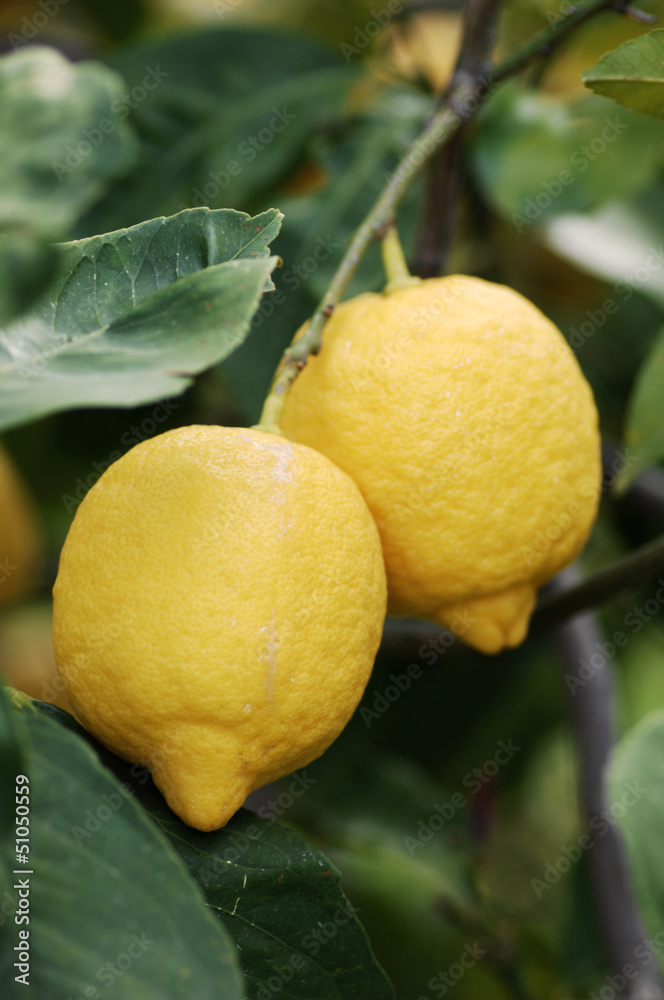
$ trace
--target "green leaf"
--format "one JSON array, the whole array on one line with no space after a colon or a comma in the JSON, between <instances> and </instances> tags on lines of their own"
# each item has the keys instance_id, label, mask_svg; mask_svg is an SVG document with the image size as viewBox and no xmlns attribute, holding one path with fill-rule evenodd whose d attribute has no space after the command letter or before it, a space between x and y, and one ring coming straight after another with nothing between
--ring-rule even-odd
<instances>
[{"instance_id":1,"label":"green leaf","mask_svg":"<svg viewBox=\"0 0 664 1000\"><path fill-rule=\"evenodd\" d=\"M30 856L33 872L30 876L30 995L39 1000L70 996L97 996L109 989L120 1000L211 1000L242 1000L243 994L234 947L220 923L206 910L200 893L169 844L128 791L99 762L95 754L79 736L41 714L28 710L23 717L32 745L30 793Z\"/></svg>"},{"instance_id":2,"label":"green leaf","mask_svg":"<svg viewBox=\"0 0 664 1000\"><path fill-rule=\"evenodd\" d=\"M471 797L466 789L449 794L416 762L371 745L365 735L346 730L325 755L306 769L315 782L309 792L294 804L291 815L308 832L343 872L344 882L354 902L358 903L378 958L395 983L399 997L412 993L412 969L445 969L456 960L463 947L457 927L444 914L450 912L478 916L478 907L471 888L471 853L467 824ZM425 983L429 976L419 975Z\"/></svg>"},{"instance_id":3,"label":"green leaf","mask_svg":"<svg viewBox=\"0 0 664 1000\"><path fill-rule=\"evenodd\" d=\"M238 211L197 209L62 246L57 277L31 313L0 333L0 427L10 426L57 410L79 406L136 405L180 393L191 383L191 376L222 360L242 342L277 259L267 256L267 247L278 231L281 216L272 209L253 219Z\"/></svg>"},{"instance_id":4,"label":"green leaf","mask_svg":"<svg viewBox=\"0 0 664 1000\"><path fill-rule=\"evenodd\" d=\"M602 57L597 64L582 74L583 83L595 92L610 98L634 112L664 121L664 29L658 29L630 40Z\"/></svg>"},{"instance_id":5,"label":"green leaf","mask_svg":"<svg viewBox=\"0 0 664 1000\"><path fill-rule=\"evenodd\" d=\"M263 819L243 808L222 830L203 834L185 825L166 805L162 796L142 769L129 767L87 735L103 761L132 788L147 811L161 827L203 891L205 899L235 941L244 972L249 1000L271 1000L276 993L285 1000L336 1000L340 997L393 1000L394 993L383 971L376 962L363 929L340 887L340 874L323 854L271 819ZM39 711L77 731L83 732L75 721L59 709L44 703L38 705ZM309 781L307 771L292 779L296 796L307 797Z\"/></svg>"},{"instance_id":6,"label":"green leaf","mask_svg":"<svg viewBox=\"0 0 664 1000\"><path fill-rule=\"evenodd\" d=\"M31 46L0 58L0 228L28 225L34 232L55 236L60 234L107 189L111 179L128 168L137 155L138 147L132 128L119 113L124 86L120 75L95 62L71 63L54 49L41 46Z\"/></svg>"},{"instance_id":7,"label":"green leaf","mask_svg":"<svg viewBox=\"0 0 664 1000\"><path fill-rule=\"evenodd\" d=\"M218 913L239 948L250 1000L268 1000L277 989L285 1000L335 1000L339 997L393 1000L394 994L385 974L376 961L353 907L340 888L341 875L326 856L280 824L265 821L242 809L222 831L203 835L185 827L163 808L152 813L200 885L209 905ZM294 782L298 795L304 790L295 777Z\"/></svg>"},{"instance_id":8,"label":"green leaf","mask_svg":"<svg viewBox=\"0 0 664 1000\"><path fill-rule=\"evenodd\" d=\"M664 393L664 328L663 328L640 370L628 404L625 434L625 443L632 447L632 462L622 470L617 478L615 486L618 493L623 493L644 469L664 458L664 421L662 417L662 397Z\"/></svg>"},{"instance_id":9,"label":"green leaf","mask_svg":"<svg viewBox=\"0 0 664 1000\"><path fill-rule=\"evenodd\" d=\"M27 310L45 289L54 277L57 265L58 253L56 248L49 245L29 231L24 231L0 235L0 324L5 324Z\"/></svg>"},{"instance_id":10,"label":"green leaf","mask_svg":"<svg viewBox=\"0 0 664 1000\"><path fill-rule=\"evenodd\" d=\"M280 356L301 324L312 314L330 282L357 225L376 199L387 176L416 134L421 122L434 105L431 101L404 89L390 88L378 113L369 114L346 129L318 139L316 147L316 164L326 181L324 188L305 194L299 192L280 198L286 221L280 236L280 252L285 265L274 273L275 295L265 297L251 324L252 331L243 344L218 370L245 421L252 424L259 419L264 398ZM346 297L371 289L379 290L384 284L384 272L376 248L361 260ZM420 192L416 183L407 194L403 206L400 235L407 253L414 240Z\"/></svg>"},{"instance_id":11,"label":"green leaf","mask_svg":"<svg viewBox=\"0 0 664 1000\"><path fill-rule=\"evenodd\" d=\"M662 240L662 226L664 222L664 202L657 188L652 188L630 202L615 202L594 213L570 214L553 220L545 227L544 236L547 244L555 253L572 263L580 271L591 274L612 285L612 296L620 308L636 291L653 301L660 309L664 304L664 244Z\"/></svg>"},{"instance_id":12,"label":"green leaf","mask_svg":"<svg viewBox=\"0 0 664 1000\"><path fill-rule=\"evenodd\" d=\"M10 706L8 696L12 693L0 684L0 851L9 843L9 834L13 832L15 821L14 803L16 776L21 773L25 765L24 748L16 721L15 711Z\"/></svg>"},{"instance_id":13,"label":"green leaf","mask_svg":"<svg viewBox=\"0 0 664 1000\"><path fill-rule=\"evenodd\" d=\"M510 83L496 93L481 112L476 136L470 148L472 168L488 200L511 221L518 233L543 224L553 217L570 212L586 212L606 201L628 197L645 187L657 176L664 139L661 129L656 124L617 108L610 101L599 97L587 97L573 104Z\"/></svg>"},{"instance_id":14,"label":"green leaf","mask_svg":"<svg viewBox=\"0 0 664 1000\"><path fill-rule=\"evenodd\" d=\"M646 925L650 933L659 932L664 925L664 870L661 863L662 831L664 827L664 712L660 710L650 714L621 741L612 758L608 775L611 804L607 821L619 822L625 837L632 868L636 892Z\"/></svg>"},{"instance_id":15,"label":"green leaf","mask_svg":"<svg viewBox=\"0 0 664 1000\"><path fill-rule=\"evenodd\" d=\"M131 120L142 140L141 159L126 180L86 222L86 232L133 223L149 215L169 214L185 207L206 205L246 207L279 182L327 123L341 113L349 87L361 72L361 65L344 63L337 48L329 48L303 36L281 30L236 28L226 23L142 41L112 54L111 65L125 77L129 89L142 86L148 65L163 75L163 82L133 108Z\"/></svg>"}]
</instances>

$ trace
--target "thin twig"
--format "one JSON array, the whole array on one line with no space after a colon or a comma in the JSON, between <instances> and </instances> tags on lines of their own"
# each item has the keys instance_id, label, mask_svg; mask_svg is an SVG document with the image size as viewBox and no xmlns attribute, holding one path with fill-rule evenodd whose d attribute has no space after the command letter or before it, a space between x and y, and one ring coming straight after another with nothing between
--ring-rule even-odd
<instances>
[{"instance_id":1,"label":"thin twig","mask_svg":"<svg viewBox=\"0 0 664 1000\"><path fill-rule=\"evenodd\" d=\"M552 49L580 25L602 12L611 10L624 14L628 5L620 0L590 0L572 8L562 21L536 35L496 67L493 74L493 83L502 82L525 69L533 60L550 55Z\"/></svg>"},{"instance_id":2,"label":"thin twig","mask_svg":"<svg viewBox=\"0 0 664 1000\"><path fill-rule=\"evenodd\" d=\"M613 711L613 676L609 659L589 677L583 665L595 654L603 637L592 614L585 614L559 628L556 637L560 663L569 697L569 707L579 763L580 796L590 841L586 854L600 936L612 973L621 975L625 984L624 970L628 965L637 972L629 978L629 1000L653 1000L664 997L664 992L656 963L639 964L637 956L647 936L634 891L629 862L622 837L616 824L605 822L611 807L607 786L607 766L616 741ZM571 567L557 578L556 586L579 590L579 572Z\"/></svg>"},{"instance_id":3,"label":"thin twig","mask_svg":"<svg viewBox=\"0 0 664 1000\"><path fill-rule=\"evenodd\" d=\"M440 275L451 246L457 213L462 170L461 158L467 129L474 112L470 109L462 126L436 153L428 163L425 177L420 224L414 270L423 278ZM464 9L464 26L461 47L453 75L443 97L443 102L447 102L460 82L466 77L476 82L489 79L491 75L491 56L494 44L496 24L501 0L467 0Z\"/></svg>"},{"instance_id":4,"label":"thin twig","mask_svg":"<svg viewBox=\"0 0 664 1000\"><path fill-rule=\"evenodd\" d=\"M532 618L532 627L539 629L560 623L571 616L609 600L628 588L640 585L664 573L664 535L633 551L607 568L600 571L567 589L550 591L540 602Z\"/></svg>"},{"instance_id":5,"label":"thin twig","mask_svg":"<svg viewBox=\"0 0 664 1000\"><path fill-rule=\"evenodd\" d=\"M321 300L309 323L306 331L294 345L286 349L266 400L260 422L261 427L278 433L280 418L288 389L310 356L320 350L323 327L344 293L362 257L375 238L380 239L394 221L396 210L408 188L425 163L458 129L494 86L519 72L540 55L545 55L580 24L598 13L615 5L615 0L590 0L558 23L545 30L494 69L490 80L481 81L465 76L460 78L409 148L352 239L327 291Z\"/></svg>"},{"instance_id":6,"label":"thin twig","mask_svg":"<svg viewBox=\"0 0 664 1000\"><path fill-rule=\"evenodd\" d=\"M462 152L465 146L466 128L465 123L436 154L427 166L424 181L420 221L412 271L423 278L435 277L443 273L452 245L458 211L462 174Z\"/></svg>"}]
</instances>

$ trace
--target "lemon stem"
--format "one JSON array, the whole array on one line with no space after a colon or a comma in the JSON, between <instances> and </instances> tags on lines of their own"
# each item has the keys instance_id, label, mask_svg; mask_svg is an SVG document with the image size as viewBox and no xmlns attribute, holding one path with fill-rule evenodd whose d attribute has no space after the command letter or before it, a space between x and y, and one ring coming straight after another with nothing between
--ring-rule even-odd
<instances>
[{"instance_id":1,"label":"lemon stem","mask_svg":"<svg viewBox=\"0 0 664 1000\"><path fill-rule=\"evenodd\" d=\"M410 274L405 258L399 237L395 226L390 226L381 242L381 251L384 269L388 280L382 293L387 294L421 283L421 279Z\"/></svg>"},{"instance_id":2,"label":"lemon stem","mask_svg":"<svg viewBox=\"0 0 664 1000\"><path fill-rule=\"evenodd\" d=\"M393 225L397 208L407 190L424 165L472 115L485 98L501 83L525 69L536 59L550 56L552 49L582 23L599 13L612 9L624 14L631 10L625 0L589 0L574 9L572 13L536 35L486 74L462 73L455 77L451 85L443 95L439 104L388 179L377 200L355 233L326 292L312 316L304 333L297 342L286 349L270 388L258 426L262 430L280 434L279 424L289 388L311 355L317 354L321 348L323 327L346 290L364 254L375 239L383 239L387 229Z\"/></svg>"}]
</instances>

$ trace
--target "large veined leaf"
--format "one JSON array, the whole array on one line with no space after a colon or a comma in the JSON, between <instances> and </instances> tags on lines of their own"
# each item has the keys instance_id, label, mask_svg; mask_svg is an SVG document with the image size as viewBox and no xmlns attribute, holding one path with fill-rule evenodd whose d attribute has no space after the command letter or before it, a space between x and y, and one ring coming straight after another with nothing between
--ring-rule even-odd
<instances>
[{"instance_id":1,"label":"large veined leaf","mask_svg":"<svg viewBox=\"0 0 664 1000\"><path fill-rule=\"evenodd\" d=\"M518 233L540 225L553 217L574 211L586 212L604 202L629 196L642 189L656 178L661 156L663 138L660 128L654 123L616 107L608 100L591 95L573 105L553 96L540 94L511 83L494 94L480 114L478 130L470 148L472 167L488 199L509 218Z\"/></svg>"},{"instance_id":2,"label":"large veined leaf","mask_svg":"<svg viewBox=\"0 0 664 1000\"><path fill-rule=\"evenodd\" d=\"M142 87L147 66L164 75L163 82L134 106L130 120L141 138L141 157L135 168L85 223L84 234L136 222L148 215L169 214L185 207L255 204L258 197L279 182L329 120L341 115L351 82L361 73L361 62L345 63L336 47L327 47L306 37L276 29L236 28L226 21L163 37L146 38L112 54L112 67L121 73L129 88Z\"/></svg>"},{"instance_id":3,"label":"large veined leaf","mask_svg":"<svg viewBox=\"0 0 664 1000\"><path fill-rule=\"evenodd\" d=\"M62 233L108 186L109 180L128 168L138 152L138 144L132 128L124 119L129 107L123 101L124 84L121 76L99 63L87 62L72 64L56 50L42 46L31 46L0 58L0 228L28 225L32 230L54 236Z\"/></svg>"},{"instance_id":4,"label":"large veined leaf","mask_svg":"<svg viewBox=\"0 0 664 1000\"><path fill-rule=\"evenodd\" d=\"M30 865L24 866L30 889L30 996L37 1000L70 997L111 995L118 1000L215 1000L243 1000L244 993L234 947L227 933L204 905L202 895L167 840L134 799L134 795L100 764L98 758L80 736L29 708L22 716L31 744L28 773L30 780Z\"/></svg>"},{"instance_id":5,"label":"large veined leaf","mask_svg":"<svg viewBox=\"0 0 664 1000\"><path fill-rule=\"evenodd\" d=\"M604 55L597 64L583 73L582 78L585 85L597 93L609 97L630 110L664 121L664 30L659 29L626 42L618 48Z\"/></svg>"},{"instance_id":6,"label":"large veined leaf","mask_svg":"<svg viewBox=\"0 0 664 1000\"><path fill-rule=\"evenodd\" d=\"M240 810L222 830L204 834L185 826L165 804L163 797L140 768L131 768L88 737L105 764L134 790L147 812L160 826L199 885L208 904L235 941L244 974L248 1000L271 1000L276 993L284 1000L338 1000L342 998L393 1000L394 994L387 977L374 958L362 925L340 887L340 874L323 854L275 821L294 800L306 796L312 782L306 770L285 781L282 798L260 818L248 810ZM83 732L68 714L44 703L37 705L41 712L78 732Z\"/></svg>"},{"instance_id":7,"label":"large veined leaf","mask_svg":"<svg viewBox=\"0 0 664 1000\"><path fill-rule=\"evenodd\" d=\"M254 218L232 210L195 209L167 218L154 219L129 229L66 244L61 249L57 276L30 313L0 332L0 429L58 410L80 406L112 405L131 406L181 393L191 383L191 376L224 359L243 339L278 258L268 257L268 245L278 232L281 216L275 209Z\"/></svg>"}]
</instances>

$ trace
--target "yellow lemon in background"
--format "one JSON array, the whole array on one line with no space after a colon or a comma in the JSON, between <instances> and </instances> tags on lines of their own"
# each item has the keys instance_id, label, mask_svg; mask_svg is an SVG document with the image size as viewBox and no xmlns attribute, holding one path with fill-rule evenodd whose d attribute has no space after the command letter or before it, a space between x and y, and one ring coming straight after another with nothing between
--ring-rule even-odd
<instances>
[{"instance_id":1,"label":"yellow lemon in background","mask_svg":"<svg viewBox=\"0 0 664 1000\"><path fill-rule=\"evenodd\" d=\"M7 451L0 445L0 604L4 604L24 596L34 583L42 553L42 534L34 506L20 475Z\"/></svg>"}]
</instances>

